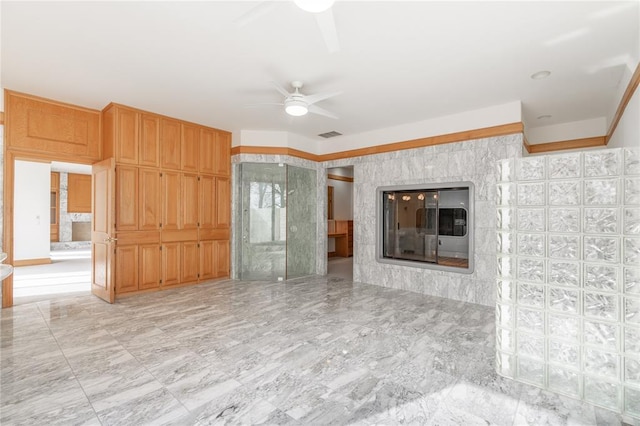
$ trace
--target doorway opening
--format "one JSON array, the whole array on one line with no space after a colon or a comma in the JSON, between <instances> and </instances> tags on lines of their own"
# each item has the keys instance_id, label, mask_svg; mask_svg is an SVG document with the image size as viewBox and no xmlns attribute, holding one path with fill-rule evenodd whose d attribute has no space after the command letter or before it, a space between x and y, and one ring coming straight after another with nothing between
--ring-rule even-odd
<instances>
[{"instance_id":1,"label":"doorway opening","mask_svg":"<svg viewBox=\"0 0 640 426\"><path fill-rule=\"evenodd\" d=\"M353 281L353 252L354 248L353 233L353 195L354 169L352 165L344 167L329 168L327 178L327 232L328 236L327 247L327 275L344 279L349 281Z\"/></svg>"},{"instance_id":2,"label":"doorway opening","mask_svg":"<svg viewBox=\"0 0 640 426\"><path fill-rule=\"evenodd\" d=\"M13 291L14 305L65 297L91 294L91 166L83 164L21 160L15 160L14 215L13 219L14 233L13 247L14 257Z\"/></svg>"}]
</instances>

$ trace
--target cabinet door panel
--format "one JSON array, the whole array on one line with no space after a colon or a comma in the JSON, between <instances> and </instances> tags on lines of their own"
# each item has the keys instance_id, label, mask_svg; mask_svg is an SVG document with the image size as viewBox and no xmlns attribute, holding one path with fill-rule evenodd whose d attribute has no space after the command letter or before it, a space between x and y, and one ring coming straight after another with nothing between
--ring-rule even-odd
<instances>
[{"instance_id":1,"label":"cabinet door panel","mask_svg":"<svg viewBox=\"0 0 640 426\"><path fill-rule=\"evenodd\" d=\"M214 279L217 275L217 242L209 240L207 241L200 241L199 253L200 255L200 279L203 280Z\"/></svg>"},{"instance_id":2,"label":"cabinet door panel","mask_svg":"<svg viewBox=\"0 0 640 426\"><path fill-rule=\"evenodd\" d=\"M141 124L140 139L139 143L140 147L139 158L139 164L143 166L158 167L160 163L159 158L159 149L160 145L159 141L160 137L160 121L158 117L147 114L141 114Z\"/></svg>"},{"instance_id":3,"label":"cabinet door panel","mask_svg":"<svg viewBox=\"0 0 640 426\"><path fill-rule=\"evenodd\" d=\"M116 111L116 163L138 164L138 149L139 115L137 112L118 107Z\"/></svg>"},{"instance_id":4,"label":"cabinet door panel","mask_svg":"<svg viewBox=\"0 0 640 426\"><path fill-rule=\"evenodd\" d=\"M180 155L181 153L181 125L179 121L163 118L161 120L160 136L161 140L161 164L162 168L174 169L176 170L180 169L181 163Z\"/></svg>"},{"instance_id":5,"label":"cabinet door panel","mask_svg":"<svg viewBox=\"0 0 640 426\"><path fill-rule=\"evenodd\" d=\"M182 242L182 258L181 283L188 283L197 281L199 270L198 242Z\"/></svg>"},{"instance_id":6,"label":"cabinet door panel","mask_svg":"<svg viewBox=\"0 0 640 426\"><path fill-rule=\"evenodd\" d=\"M163 245L162 252L162 286L166 286L178 284L180 283L181 264L181 250L180 243L167 243Z\"/></svg>"},{"instance_id":7,"label":"cabinet door panel","mask_svg":"<svg viewBox=\"0 0 640 426\"><path fill-rule=\"evenodd\" d=\"M228 178L216 178L216 228L225 228L230 226L230 205L231 201L230 192L230 183Z\"/></svg>"},{"instance_id":8,"label":"cabinet door panel","mask_svg":"<svg viewBox=\"0 0 640 426\"><path fill-rule=\"evenodd\" d=\"M231 134L226 132L218 131L216 139L215 154L215 163L216 173L228 176L230 175L231 165L230 159L231 141Z\"/></svg>"},{"instance_id":9,"label":"cabinet door panel","mask_svg":"<svg viewBox=\"0 0 640 426\"><path fill-rule=\"evenodd\" d=\"M210 174L216 173L215 157L216 143L216 132L215 130L203 128L200 133L200 141L199 172Z\"/></svg>"},{"instance_id":10,"label":"cabinet door panel","mask_svg":"<svg viewBox=\"0 0 640 426\"><path fill-rule=\"evenodd\" d=\"M176 230L180 229L180 215L182 203L181 202L181 174L177 172L162 171L162 199L163 207L162 230Z\"/></svg>"},{"instance_id":11,"label":"cabinet door panel","mask_svg":"<svg viewBox=\"0 0 640 426\"><path fill-rule=\"evenodd\" d=\"M181 155L181 168L183 171L198 172L199 142L199 137L200 133L198 127L184 124L182 124Z\"/></svg>"},{"instance_id":12,"label":"cabinet door panel","mask_svg":"<svg viewBox=\"0 0 640 426\"><path fill-rule=\"evenodd\" d=\"M230 273L230 245L228 239L223 241L216 241L216 254L217 266L216 277L229 277Z\"/></svg>"},{"instance_id":13,"label":"cabinet door panel","mask_svg":"<svg viewBox=\"0 0 640 426\"><path fill-rule=\"evenodd\" d=\"M138 197L138 171L136 167L120 165L116 169L116 230L120 231L133 230L138 230L138 213L137 209Z\"/></svg>"},{"instance_id":14,"label":"cabinet door panel","mask_svg":"<svg viewBox=\"0 0 640 426\"><path fill-rule=\"evenodd\" d=\"M216 227L216 213L215 178L211 176L200 176L199 189L200 213L199 217L200 229L212 229Z\"/></svg>"},{"instance_id":15,"label":"cabinet door panel","mask_svg":"<svg viewBox=\"0 0 640 426\"><path fill-rule=\"evenodd\" d=\"M161 255L160 246L157 244L139 245L139 254L140 258L139 267L139 289L145 289L158 288L160 283L161 271Z\"/></svg>"},{"instance_id":16,"label":"cabinet door panel","mask_svg":"<svg viewBox=\"0 0 640 426\"><path fill-rule=\"evenodd\" d=\"M138 205L139 217L139 230L158 230L162 220L161 215L161 181L160 174L157 169L151 169L139 168L139 201Z\"/></svg>"},{"instance_id":17,"label":"cabinet door panel","mask_svg":"<svg viewBox=\"0 0 640 426\"><path fill-rule=\"evenodd\" d=\"M129 292L138 290L138 245L133 245L131 246L124 246L116 247L116 252L115 259L116 263L115 270L115 288L116 294Z\"/></svg>"},{"instance_id":18,"label":"cabinet door panel","mask_svg":"<svg viewBox=\"0 0 640 426\"><path fill-rule=\"evenodd\" d=\"M182 202L181 229L197 229L198 225L198 176L191 174L182 174L181 181L182 181L181 190Z\"/></svg>"}]
</instances>

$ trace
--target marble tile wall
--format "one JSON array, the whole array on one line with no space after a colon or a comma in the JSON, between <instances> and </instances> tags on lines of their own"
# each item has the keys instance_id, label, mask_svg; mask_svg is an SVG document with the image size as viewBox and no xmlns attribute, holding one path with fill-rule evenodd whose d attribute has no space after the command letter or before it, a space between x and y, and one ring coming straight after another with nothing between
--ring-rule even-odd
<instances>
[{"instance_id":1,"label":"marble tile wall","mask_svg":"<svg viewBox=\"0 0 640 426\"><path fill-rule=\"evenodd\" d=\"M640 422L640 150L622 149L605 149L500 161L497 191L497 230L499 275L497 309L497 368L499 374L622 413Z\"/></svg>"}]
</instances>

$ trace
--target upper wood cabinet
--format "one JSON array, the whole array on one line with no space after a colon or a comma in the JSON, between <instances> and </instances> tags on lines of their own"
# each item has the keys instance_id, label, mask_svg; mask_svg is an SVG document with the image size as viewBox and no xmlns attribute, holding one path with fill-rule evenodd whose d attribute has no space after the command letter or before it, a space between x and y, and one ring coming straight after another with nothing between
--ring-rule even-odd
<instances>
[{"instance_id":1,"label":"upper wood cabinet","mask_svg":"<svg viewBox=\"0 0 640 426\"><path fill-rule=\"evenodd\" d=\"M180 221L182 205L181 198L181 173L172 171L163 171L162 174L162 230L176 230L181 229L181 223Z\"/></svg>"},{"instance_id":2,"label":"upper wood cabinet","mask_svg":"<svg viewBox=\"0 0 640 426\"><path fill-rule=\"evenodd\" d=\"M198 175L183 173L181 177L181 199L182 203L181 220L181 229L197 229L198 225Z\"/></svg>"},{"instance_id":3,"label":"upper wood cabinet","mask_svg":"<svg viewBox=\"0 0 640 426\"><path fill-rule=\"evenodd\" d=\"M215 183L216 178L212 176L202 175L199 182L199 220L201 229L212 229L217 227L216 212L217 212L216 187Z\"/></svg>"},{"instance_id":4,"label":"upper wood cabinet","mask_svg":"<svg viewBox=\"0 0 640 426\"><path fill-rule=\"evenodd\" d=\"M181 170L185 171L196 172L198 171L199 157L200 153L199 150L200 128L196 126L186 124L182 124L181 153Z\"/></svg>"},{"instance_id":5,"label":"upper wood cabinet","mask_svg":"<svg viewBox=\"0 0 640 426\"><path fill-rule=\"evenodd\" d=\"M161 195L162 197L160 172L156 169L140 168L138 179L139 184L138 199L138 230L158 230L162 221L162 210Z\"/></svg>"},{"instance_id":6,"label":"upper wood cabinet","mask_svg":"<svg viewBox=\"0 0 640 426\"><path fill-rule=\"evenodd\" d=\"M160 163L160 121L159 117L149 114L141 114L140 119L140 130L139 153L139 166L159 167Z\"/></svg>"},{"instance_id":7,"label":"upper wood cabinet","mask_svg":"<svg viewBox=\"0 0 640 426\"><path fill-rule=\"evenodd\" d=\"M212 174L216 173L215 157L216 141L216 137L217 131L207 128L202 128L200 132L199 159L199 170L201 173Z\"/></svg>"},{"instance_id":8,"label":"upper wood cabinet","mask_svg":"<svg viewBox=\"0 0 640 426\"><path fill-rule=\"evenodd\" d=\"M181 166L181 123L176 120L166 118L162 118L160 122L161 159L161 168L180 170Z\"/></svg>"},{"instance_id":9,"label":"upper wood cabinet","mask_svg":"<svg viewBox=\"0 0 640 426\"><path fill-rule=\"evenodd\" d=\"M69 173L67 176L67 202L67 212L72 213L91 213L91 175Z\"/></svg>"},{"instance_id":10,"label":"upper wood cabinet","mask_svg":"<svg viewBox=\"0 0 640 426\"><path fill-rule=\"evenodd\" d=\"M231 133L220 131L216 131L216 139L214 160L215 162L215 173L227 176L231 175L231 161L230 157L231 147Z\"/></svg>"}]
</instances>

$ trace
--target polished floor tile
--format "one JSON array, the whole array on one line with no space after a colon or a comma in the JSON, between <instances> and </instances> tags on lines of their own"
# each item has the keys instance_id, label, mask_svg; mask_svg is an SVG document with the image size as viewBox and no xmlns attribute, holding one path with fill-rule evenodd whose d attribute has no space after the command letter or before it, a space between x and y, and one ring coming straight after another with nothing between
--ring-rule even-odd
<instances>
[{"instance_id":1,"label":"polished floor tile","mask_svg":"<svg viewBox=\"0 0 640 426\"><path fill-rule=\"evenodd\" d=\"M0 311L0 424L205 425L214 424L359 425L413 424L418 425L517 425L622 424L617 414L497 376L494 370L495 315L492 308L358 283L335 276L291 280L283 283L223 281L119 299L113 306L87 295L26 304Z\"/></svg>"}]
</instances>

